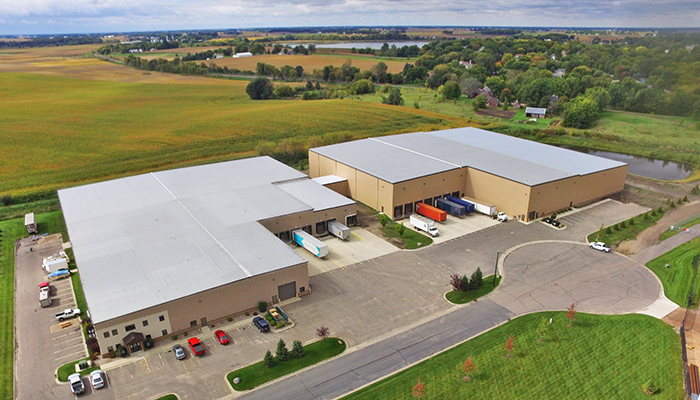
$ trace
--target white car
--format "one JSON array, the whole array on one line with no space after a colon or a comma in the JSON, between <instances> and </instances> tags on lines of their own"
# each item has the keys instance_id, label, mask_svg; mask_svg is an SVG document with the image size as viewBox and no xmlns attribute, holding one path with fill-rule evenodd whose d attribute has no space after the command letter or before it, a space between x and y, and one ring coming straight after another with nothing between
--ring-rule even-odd
<instances>
[{"instance_id":1,"label":"white car","mask_svg":"<svg viewBox=\"0 0 700 400\"><path fill-rule=\"evenodd\" d=\"M96 370L90 373L90 379L93 389L99 389L103 387L105 383L102 372L101 370Z\"/></svg>"},{"instance_id":2,"label":"white car","mask_svg":"<svg viewBox=\"0 0 700 400\"><path fill-rule=\"evenodd\" d=\"M84 393L85 389L84 385L81 379L80 373L76 373L69 376L68 377L68 381L70 385L72 393L76 395L79 395Z\"/></svg>"},{"instance_id":3,"label":"white car","mask_svg":"<svg viewBox=\"0 0 700 400\"><path fill-rule=\"evenodd\" d=\"M508 221L508 219L507 215L503 212L499 212L497 215L496 219L499 221L504 222Z\"/></svg>"},{"instance_id":4,"label":"white car","mask_svg":"<svg viewBox=\"0 0 700 400\"><path fill-rule=\"evenodd\" d=\"M588 245L592 248L596 250L602 251L608 253L611 251L611 248L604 243L602 242L592 242Z\"/></svg>"}]
</instances>

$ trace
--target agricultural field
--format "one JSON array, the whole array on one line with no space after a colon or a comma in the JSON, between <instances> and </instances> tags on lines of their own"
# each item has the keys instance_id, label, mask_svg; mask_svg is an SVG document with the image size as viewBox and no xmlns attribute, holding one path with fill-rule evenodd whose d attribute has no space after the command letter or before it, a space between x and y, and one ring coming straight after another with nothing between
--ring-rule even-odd
<instances>
[{"instance_id":1,"label":"agricultural field","mask_svg":"<svg viewBox=\"0 0 700 400\"><path fill-rule=\"evenodd\" d=\"M0 74L0 114L2 146L0 153L0 193L14 195L40 191L44 192L67 186L107 179L149 171L256 155L255 146L262 141L278 142L284 139L306 140L311 136L327 137L339 133L354 138L462 126L466 123L461 119L435 115L422 110L340 100L306 101L282 100L252 101L245 92L247 82L199 78L216 84L200 85L171 83L167 84L97 81L48 76L36 74L6 74Z\"/></svg>"},{"instance_id":2,"label":"agricultural field","mask_svg":"<svg viewBox=\"0 0 700 400\"><path fill-rule=\"evenodd\" d=\"M650 397L640 388L651 379L658 390L655 399L683 399L683 372L680 351L680 338L669 325L655 318L640 314L605 316L578 313L572 327L567 327L568 321L563 312L545 312L522 316L343 398L349 400L413 399L419 377L424 389L421 399L610 399L644 399ZM461 367L471 355L476 370L466 374ZM543 342L538 342L540 324L550 318L554 323L544 323ZM507 351L505 344L512 334L512 351Z\"/></svg>"}]
</instances>

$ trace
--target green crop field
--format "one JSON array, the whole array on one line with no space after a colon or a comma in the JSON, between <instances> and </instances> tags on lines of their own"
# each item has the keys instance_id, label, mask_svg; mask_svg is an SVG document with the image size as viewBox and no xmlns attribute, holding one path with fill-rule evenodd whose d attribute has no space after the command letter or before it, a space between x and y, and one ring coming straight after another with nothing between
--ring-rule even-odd
<instances>
[{"instance_id":1,"label":"green crop field","mask_svg":"<svg viewBox=\"0 0 700 400\"><path fill-rule=\"evenodd\" d=\"M147 171L255 155L255 146L262 141L278 141L290 138L306 141L309 137L348 134L354 138L463 126L464 121L419 110L339 100L311 101L252 101L245 92L245 82L219 81L217 85L169 84L93 81L29 74L1 74L0 82L0 194L19 194L48 190Z\"/></svg>"},{"instance_id":2,"label":"green crop field","mask_svg":"<svg viewBox=\"0 0 700 400\"><path fill-rule=\"evenodd\" d=\"M419 379L425 385L423 400L440 399L642 399L650 397L640 389L650 379L660 389L653 399L682 399L684 394L680 339L672 327L657 319L644 315L602 316L578 313L572 328L568 327L564 312L546 312L522 316L344 398L350 400L414 399L412 391ZM470 375L471 380L465 381L461 367L469 355L473 358L476 368ZM553 324L546 323L546 335L540 344L537 329L543 319L553 318ZM512 352L507 359L505 345L510 335L514 335Z\"/></svg>"}]
</instances>

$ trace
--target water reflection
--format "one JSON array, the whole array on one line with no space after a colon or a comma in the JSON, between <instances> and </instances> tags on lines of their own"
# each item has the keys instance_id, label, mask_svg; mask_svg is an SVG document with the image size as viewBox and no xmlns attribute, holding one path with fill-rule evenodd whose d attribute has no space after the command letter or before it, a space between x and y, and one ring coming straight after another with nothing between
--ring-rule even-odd
<instances>
[{"instance_id":1,"label":"water reflection","mask_svg":"<svg viewBox=\"0 0 700 400\"><path fill-rule=\"evenodd\" d=\"M629 164L628 173L651 178L663 180L679 180L687 177L693 172L693 167L687 164L664 160L606 151L600 151L581 147L569 146L560 146L568 149L617 161L623 162Z\"/></svg>"}]
</instances>

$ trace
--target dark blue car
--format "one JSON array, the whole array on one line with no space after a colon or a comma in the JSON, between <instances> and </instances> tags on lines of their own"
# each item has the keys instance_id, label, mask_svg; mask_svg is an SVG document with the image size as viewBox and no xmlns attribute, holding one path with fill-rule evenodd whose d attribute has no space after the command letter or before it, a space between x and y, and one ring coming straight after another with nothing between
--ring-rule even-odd
<instances>
[{"instance_id":1,"label":"dark blue car","mask_svg":"<svg viewBox=\"0 0 700 400\"><path fill-rule=\"evenodd\" d=\"M253 319L253 324L258 328L260 332L269 332L270 330L270 326L268 322L263 318L258 316Z\"/></svg>"}]
</instances>

